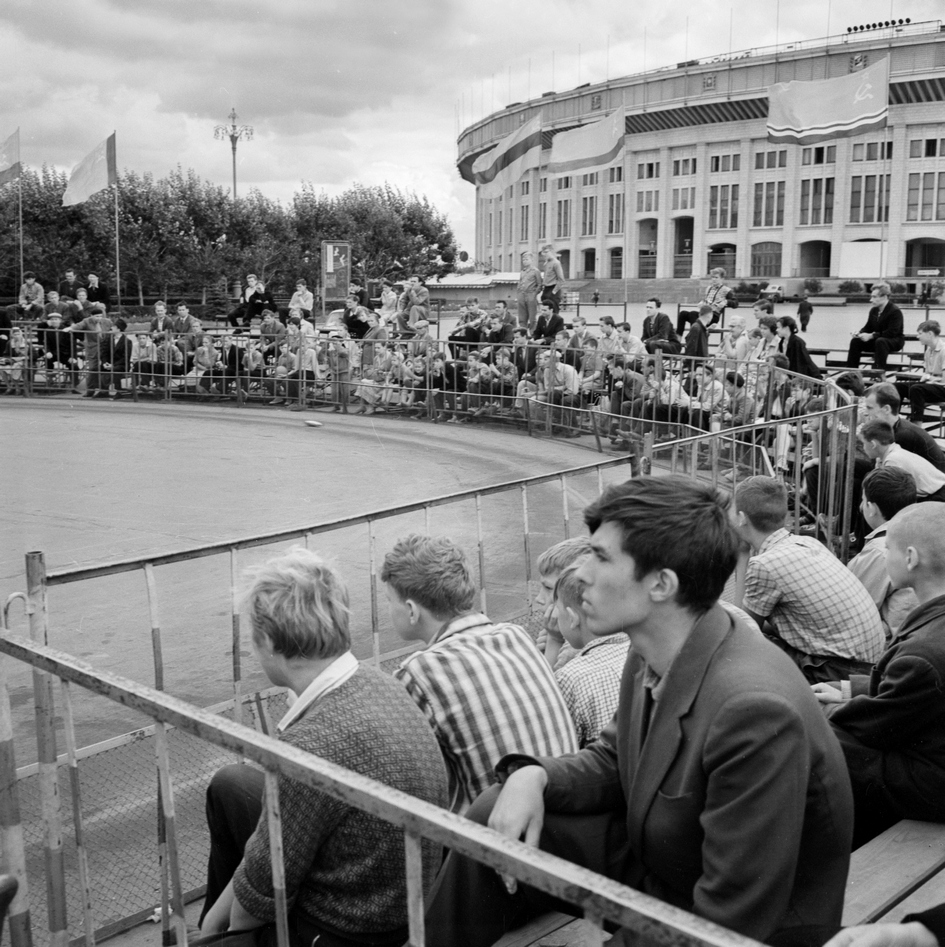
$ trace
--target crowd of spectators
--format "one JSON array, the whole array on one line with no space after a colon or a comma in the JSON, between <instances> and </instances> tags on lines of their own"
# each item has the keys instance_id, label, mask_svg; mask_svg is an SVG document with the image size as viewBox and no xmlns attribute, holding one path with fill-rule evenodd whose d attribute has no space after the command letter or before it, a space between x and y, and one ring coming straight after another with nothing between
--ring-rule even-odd
<instances>
[{"instance_id":1,"label":"crowd of spectators","mask_svg":"<svg viewBox=\"0 0 945 947\"><path fill-rule=\"evenodd\" d=\"M315 554L297 547L257 571L247 600L255 648L269 679L299 695L277 728L285 740L758 940L785 945L844 945L840 922L851 852L904 818L945 823L945 506L920 504L910 474L883 466L864 481L864 509L872 528L867 548L846 567L821 544L786 532L787 491L776 477L748 477L730 496L684 476L637 478L609 488L584 511L588 534L559 542L538 557L542 630L536 640L516 623L494 622L476 608L477 590L465 552L448 538L409 534L392 545L380 571L395 633L418 646L387 680L353 660L347 632L352 617L341 577ZM280 777L291 943L394 944L405 940L406 906L402 836L371 816ZM230 765L213 777L207 803L212 845L202 933L273 926L275 904L260 772ZM425 843L426 932L431 943L484 947L540 911L569 908L456 852L442 855Z\"/></svg>"}]
</instances>

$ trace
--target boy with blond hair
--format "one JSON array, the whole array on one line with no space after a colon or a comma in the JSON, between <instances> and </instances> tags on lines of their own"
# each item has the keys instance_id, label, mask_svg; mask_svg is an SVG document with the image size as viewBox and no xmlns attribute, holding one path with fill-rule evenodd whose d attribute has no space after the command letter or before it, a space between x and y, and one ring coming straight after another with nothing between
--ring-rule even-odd
<instances>
[{"instance_id":1,"label":"boy with blond hair","mask_svg":"<svg viewBox=\"0 0 945 947\"><path fill-rule=\"evenodd\" d=\"M555 677L573 720L581 749L593 742L614 717L619 699L621 675L630 647L630 640L624 633L617 633L598 636L588 629L582 608L583 584L578 575L579 563L573 563L561 573L555 586L554 602L558 628L566 643L577 652L566 665L555 671Z\"/></svg>"},{"instance_id":2,"label":"boy with blond hair","mask_svg":"<svg viewBox=\"0 0 945 947\"><path fill-rule=\"evenodd\" d=\"M537 643L549 664L556 670L565 665L577 653L564 639L559 631L555 615L555 588L558 580L563 571L591 552L589 538L582 536L567 539L557 543L547 549L539 556L537 563L540 585L535 603L543 612L543 624Z\"/></svg>"}]
</instances>

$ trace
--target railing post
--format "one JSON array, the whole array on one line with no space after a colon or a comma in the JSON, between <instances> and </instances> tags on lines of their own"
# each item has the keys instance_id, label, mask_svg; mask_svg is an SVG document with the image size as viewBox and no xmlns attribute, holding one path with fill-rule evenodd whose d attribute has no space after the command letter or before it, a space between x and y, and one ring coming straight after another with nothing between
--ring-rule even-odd
<instances>
[{"instance_id":1,"label":"railing post","mask_svg":"<svg viewBox=\"0 0 945 947\"><path fill-rule=\"evenodd\" d=\"M172 920L176 928L177 944L183 947L187 944L187 935L183 904L183 891L181 882L176 830L176 817L165 723L155 722L155 745L159 782L159 800L166 836L166 842L161 861L162 883L169 873L170 881L170 902L172 910ZM166 899L162 905L162 916L166 918ZM165 926L165 944L168 931Z\"/></svg>"},{"instance_id":2,"label":"railing post","mask_svg":"<svg viewBox=\"0 0 945 947\"><path fill-rule=\"evenodd\" d=\"M158 606L158 599L152 563L146 563L144 569L148 600L154 673L155 689L164 690L162 642Z\"/></svg>"},{"instance_id":3,"label":"railing post","mask_svg":"<svg viewBox=\"0 0 945 947\"><path fill-rule=\"evenodd\" d=\"M241 680L241 633L239 607L238 551L236 547L230 547L231 596L231 635L234 703L233 720L238 723L243 723L243 714Z\"/></svg>"},{"instance_id":4,"label":"railing post","mask_svg":"<svg viewBox=\"0 0 945 947\"><path fill-rule=\"evenodd\" d=\"M377 558L375 524L373 519L368 520L369 540L370 597L371 607L371 618L373 661L375 667L380 667L381 661L380 657L381 653L380 646L377 582Z\"/></svg>"},{"instance_id":5,"label":"railing post","mask_svg":"<svg viewBox=\"0 0 945 947\"><path fill-rule=\"evenodd\" d=\"M527 485L521 483L522 512L525 566L525 588L528 611L531 612L533 603L531 582L532 577L531 549L527 491Z\"/></svg>"},{"instance_id":6,"label":"railing post","mask_svg":"<svg viewBox=\"0 0 945 947\"><path fill-rule=\"evenodd\" d=\"M481 505L481 496L478 492L475 497L477 524L477 539L479 571L481 609L484 614L488 614L487 607L487 597L485 581L485 554L482 524Z\"/></svg>"},{"instance_id":7,"label":"railing post","mask_svg":"<svg viewBox=\"0 0 945 947\"><path fill-rule=\"evenodd\" d=\"M14 876L18 883L18 889L9 909L8 917L11 941L11 947L32 947L32 938L24 837L19 807L12 716L7 679L7 672L13 660L3 654L0 658L0 865L3 871Z\"/></svg>"},{"instance_id":8,"label":"railing post","mask_svg":"<svg viewBox=\"0 0 945 947\"><path fill-rule=\"evenodd\" d=\"M277 774L267 769L265 773L265 795L266 811L270 841L270 852L273 889L276 911L277 947L289 947L287 898L285 880L283 845L281 826L282 826Z\"/></svg>"},{"instance_id":9,"label":"railing post","mask_svg":"<svg viewBox=\"0 0 945 947\"><path fill-rule=\"evenodd\" d=\"M404 837L405 849L408 923L409 937L407 947L424 947L425 943L423 875L422 860L422 837L405 829Z\"/></svg>"},{"instance_id":10,"label":"railing post","mask_svg":"<svg viewBox=\"0 0 945 947\"><path fill-rule=\"evenodd\" d=\"M50 942L50 947L67 947L68 937L65 885L65 870L62 847L62 828L55 732L55 716L51 674L33 668L40 795L45 831L45 862ZM42 645L48 645L46 578L44 556L42 552L28 552L26 556L26 568L29 623L31 640Z\"/></svg>"},{"instance_id":11,"label":"railing post","mask_svg":"<svg viewBox=\"0 0 945 947\"><path fill-rule=\"evenodd\" d=\"M561 489L564 539L570 538L570 525L566 478L562 473L559 478Z\"/></svg>"}]
</instances>

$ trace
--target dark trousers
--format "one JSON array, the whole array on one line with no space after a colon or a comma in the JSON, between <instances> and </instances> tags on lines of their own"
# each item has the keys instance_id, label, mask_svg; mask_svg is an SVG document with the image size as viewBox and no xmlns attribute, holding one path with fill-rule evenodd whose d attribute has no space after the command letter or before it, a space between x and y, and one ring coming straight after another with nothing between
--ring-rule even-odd
<instances>
[{"instance_id":1,"label":"dark trousers","mask_svg":"<svg viewBox=\"0 0 945 947\"><path fill-rule=\"evenodd\" d=\"M945 385L926 382L920 382L908 386L908 397L911 407L911 420L916 423L923 423L925 419L925 406L930 403L939 403L945 401Z\"/></svg>"},{"instance_id":2,"label":"dark trousers","mask_svg":"<svg viewBox=\"0 0 945 947\"><path fill-rule=\"evenodd\" d=\"M873 665L854 659L849 659L827 655L814 655L808 654L790 645L779 636L766 630L764 636L788 655L798 667L810 684L847 680L853 675L870 675Z\"/></svg>"},{"instance_id":3,"label":"dark trousers","mask_svg":"<svg viewBox=\"0 0 945 947\"><path fill-rule=\"evenodd\" d=\"M699 312L697 308L696 310L680 310L677 319L676 331L679 336L684 335L687 329L687 326L691 325L697 321L699 316ZM721 312L714 312L711 320L708 326L713 326L719 322L721 316Z\"/></svg>"},{"instance_id":4,"label":"dark trousers","mask_svg":"<svg viewBox=\"0 0 945 947\"><path fill-rule=\"evenodd\" d=\"M559 286L547 286L543 287L541 297L541 302L550 306L556 316L559 313L561 300L561 290Z\"/></svg>"},{"instance_id":5,"label":"dark trousers","mask_svg":"<svg viewBox=\"0 0 945 947\"><path fill-rule=\"evenodd\" d=\"M236 764L221 768L213 777L206 793L206 813L210 837L210 852L207 877L207 893L200 919L201 925L207 912L228 885L242 859L246 844L253 833L261 815L264 790L264 774L253 766ZM328 930L300 912L289 911L290 947L309 947L317 941L318 947L352 947L356 945L387 946L403 943L407 935L406 929L375 935L352 936ZM255 947L275 947L277 940L274 923L258 929Z\"/></svg>"},{"instance_id":6,"label":"dark trousers","mask_svg":"<svg viewBox=\"0 0 945 947\"><path fill-rule=\"evenodd\" d=\"M877 370L885 370L889 355L902 349L904 344L904 340L891 340L881 337L865 342L855 336L850 343L847 362L847 367L854 368L859 366L862 354L868 352L873 354L873 368Z\"/></svg>"},{"instance_id":7,"label":"dark trousers","mask_svg":"<svg viewBox=\"0 0 945 947\"><path fill-rule=\"evenodd\" d=\"M426 938L428 944L455 947L489 947L506 932L520 926L542 913L553 910L579 915L580 911L574 906L521 884L516 895L509 895L495 871L473 860L450 852L427 899ZM627 853L626 828L622 812L589 815L546 814L539 844L541 850L561 857L606 876L625 881L625 864ZM500 788L495 786L480 795L467 812L466 817L480 824L486 825Z\"/></svg>"}]
</instances>

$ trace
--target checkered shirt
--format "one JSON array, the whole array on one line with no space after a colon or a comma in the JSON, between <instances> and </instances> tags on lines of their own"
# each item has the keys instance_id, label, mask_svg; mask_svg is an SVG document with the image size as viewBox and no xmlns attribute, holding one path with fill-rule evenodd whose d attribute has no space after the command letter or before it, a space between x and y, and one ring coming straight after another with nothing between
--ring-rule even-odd
<instances>
[{"instance_id":1,"label":"checkered shirt","mask_svg":"<svg viewBox=\"0 0 945 947\"><path fill-rule=\"evenodd\" d=\"M881 620L870 594L856 577L815 538L792 535L782 528L768 536L756 555L750 559L746 577L744 608L757 615L768 617L780 637L791 646L812 655L837 657L875 663L883 653L885 641Z\"/></svg>"},{"instance_id":2,"label":"checkered shirt","mask_svg":"<svg viewBox=\"0 0 945 947\"><path fill-rule=\"evenodd\" d=\"M578 742L582 748L595 741L604 727L610 723L616 711L619 698L621 677L630 646L629 637L619 633L594 639L587 644L566 665L555 672L555 677L577 730Z\"/></svg>"},{"instance_id":3,"label":"checkered shirt","mask_svg":"<svg viewBox=\"0 0 945 947\"><path fill-rule=\"evenodd\" d=\"M504 623L492 624L484 614L476 613L453 619L424 649L409 656L393 675L402 682L428 720L440 744L449 773L451 810L462 813L475 797L495 781L493 768L503 756L514 752L534 756L557 756L576 752L579 747L570 716L551 669L529 635L519 626Z\"/></svg>"}]
</instances>

